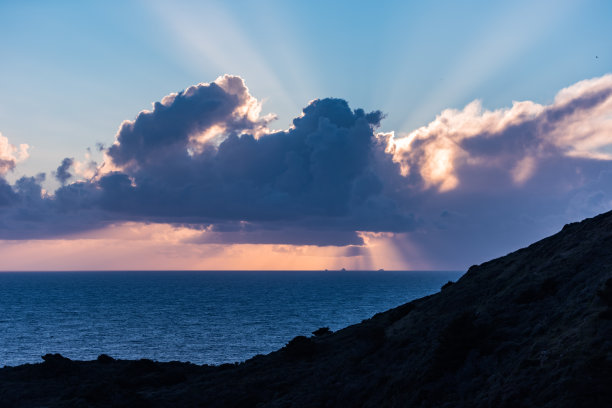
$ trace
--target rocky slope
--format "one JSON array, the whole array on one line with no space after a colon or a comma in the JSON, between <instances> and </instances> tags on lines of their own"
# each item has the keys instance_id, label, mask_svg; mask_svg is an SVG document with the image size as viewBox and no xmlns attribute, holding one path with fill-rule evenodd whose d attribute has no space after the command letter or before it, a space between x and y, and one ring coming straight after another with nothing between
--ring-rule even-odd
<instances>
[{"instance_id":1,"label":"rocky slope","mask_svg":"<svg viewBox=\"0 0 612 408\"><path fill-rule=\"evenodd\" d=\"M441 292L376 315L360 324L332 333L321 330L316 337L296 337L283 349L265 356L258 356L241 364L228 364L216 367L177 363L157 363L149 360L123 361L104 356L89 362L71 361L58 355L46 355L43 363L0 369L0 405L13 407L98 406L319 407L608 407L612 406L612 216L612 212L566 226L559 233L506 256L471 268L457 283L445 285Z\"/></svg>"}]
</instances>

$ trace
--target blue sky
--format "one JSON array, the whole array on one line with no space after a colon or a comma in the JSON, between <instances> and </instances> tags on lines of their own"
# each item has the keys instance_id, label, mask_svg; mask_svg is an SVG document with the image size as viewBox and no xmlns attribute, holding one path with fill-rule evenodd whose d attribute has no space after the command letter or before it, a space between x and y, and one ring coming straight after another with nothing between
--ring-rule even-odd
<instances>
[{"instance_id":1,"label":"blue sky","mask_svg":"<svg viewBox=\"0 0 612 408\"><path fill-rule=\"evenodd\" d=\"M123 120L134 120L137 114L168 95L202 82L208 83L225 74L241 76L252 97L263 102L263 114L275 113L279 118L269 124L269 131L286 129L313 99L331 97L345 99L352 109L379 110L385 115L376 132L394 132L399 139L432 122L446 108L460 109L478 99L484 112L512 106L513 101L528 101L545 106L555 107L555 96L562 89L589 78L600 78L612 71L612 2L579 0L498 2L484 1L455 2L451 1L412 2L402 1L353 2L300 1L168 2L154 1L108 2L44 1L0 2L0 133L12 145L28 144L28 156L3 176L12 186L20 177L45 172L48 178L38 181L50 194L61 185L51 174L67 156L85 163L88 148L93 149L90 157L100 165L103 153L94 150L97 143L111 146ZM549 233L571 217L592 214L599 205L572 212L558 203L571 198L559 195L552 219L537 227L512 228L514 238L472 256L477 259L496 254ZM445 214L461 214L472 217L462 204L454 208L437 203L452 202L448 197L410 194L407 199L417 203L414 208L402 202L418 225L438 224L418 206L427 205ZM600 141L588 146L562 140L554 143L568 156L585 158L611 149ZM531 153L509 164L517 185L531 178L536 160ZM426 250L404 236L393 245L417 258L427 251L432 258L435 233L425 233ZM438 188L441 195L454 188L451 173L444 173L446 184L421 168L424 189ZM462 256L449 256L449 262L395 262L395 266L463 267L467 261ZM425 162L396 146L395 164L413 168ZM519 221L543 212L541 200L536 212L525 209L512 214ZM463 173L457 175L461 188L471 184ZM596 111L598 123L607 121L606 111ZM452 237L441 247L452 253ZM606 168L588 175L597 179ZM436 161L443 157L427 154L423 156ZM513 196L520 202L526 190ZM451 152L434 143L438 152ZM502 193L494 199L508 200ZM367 233L388 232L373 229ZM485 237L485 226L478 233Z\"/></svg>"}]
</instances>

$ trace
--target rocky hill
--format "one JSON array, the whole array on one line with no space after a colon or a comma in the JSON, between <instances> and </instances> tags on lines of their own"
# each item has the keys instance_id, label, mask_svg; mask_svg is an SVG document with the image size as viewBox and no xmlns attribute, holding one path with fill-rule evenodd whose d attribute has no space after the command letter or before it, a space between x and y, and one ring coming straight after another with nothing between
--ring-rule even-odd
<instances>
[{"instance_id":1,"label":"rocky hill","mask_svg":"<svg viewBox=\"0 0 612 408\"><path fill-rule=\"evenodd\" d=\"M322 329L311 337L296 337L282 349L265 356L257 356L243 363L217 366L197 366L189 363L115 360L102 354L97 361L71 361L59 355L45 355L43 363L0 369L0 405L14 407L142 406L147 407L184 406L226 407L588 407L612 407L612 216L611 212L581 222L567 225L557 234L508 255L472 268L458 281L444 286L440 293L416 300L334 333Z\"/></svg>"}]
</instances>

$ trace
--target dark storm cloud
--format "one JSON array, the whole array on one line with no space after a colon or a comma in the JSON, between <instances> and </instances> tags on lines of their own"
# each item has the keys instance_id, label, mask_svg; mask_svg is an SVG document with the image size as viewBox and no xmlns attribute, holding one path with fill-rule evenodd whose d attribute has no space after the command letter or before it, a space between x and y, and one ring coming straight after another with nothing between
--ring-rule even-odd
<instances>
[{"instance_id":1,"label":"dark storm cloud","mask_svg":"<svg viewBox=\"0 0 612 408\"><path fill-rule=\"evenodd\" d=\"M74 158L64 158L54 173L55 178L63 185L72 177L70 170L74 163Z\"/></svg>"},{"instance_id":2,"label":"dark storm cloud","mask_svg":"<svg viewBox=\"0 0 612 408\"><path fill-rule=\"evenodd\" d=\"M321 225L332 225L339 230L378 229L377 222L389 224L388 219L395 217L393 228L410 228L411 217L397 213L393 204L383 194L383 181L374 171L374 152L378 145L373 131L380 123L383 115L378 111L367 113L359 109L352 111L345 100L328 98L314 101L305 108L302 115L294 120L292 129L273 133L253 135L263 122L251 112L255 108L253 99L240 79L236 77L225 77L221 84L202 84L155 104L153 111L141 113L134 122L124 122L117 136L117 143L107 150L113 165L120 169L102 177L98 184L101 189L100 205L107 210L130 216L146 215L171 222L180 222L184 218L211 223L220 223L229 221L307 223L316 230ZM226 136L222 139L200 138L216 128L221 129ZM382 209L389 211L385 220L373 213Z\"/></svg>"},{"instance_id":3,"label":"dark storm cloud","mask_svg":"<svg viewBox=\"0 0 612 408\"><path fill-rule=\"evenodd\" d=\"M193 149L203 148L198 142L198 135L218 125L224 133L231 133L256 130L267 123L267 119L253 119L258 108L257 102L249 93L241 78L227 75L210 84L198 84L176 94L169 95L153 105L153 110L141 112L134 121L125 121L120 127L115 144L108 149L108 153L114 164L125 169L155 167L168 160L189 160Z\"/></svg>"},{"instance_id":4,"label":"dark storm cloud","mask_svg":"<svg viewBox=\"0 0 612 408\"><path fill-rule=\"evenodd\" d=\"M238 135L232 132L216 149L205 146L202 153L193 156L188 153L187 139L175 144L175 148L163 150L163 161L155 154L156 160L144 161L136 156L139 167L126 173L113 173L101 179L100 184L110 205L116 210L144 212L161 216L199 216L222 220L261 220L294 219L307 215L334 216L348 215L351 205L357 205L380 191L380 180L369 172L373 136L372 125L361 111L352 112L345 101L328 99L314 102L304 110L304 117L295 120L293 129L256 138L249 134ZM120 151L119 146L108 153Z\"/></svg>"},{"instance_id":5,"label":"dark storm cloud","mask_svg":"<svg viewBox=\"0 0 612 408\"><path fill-rule=\"evenodd\" d=\"M0 207L7 206L12 204L16 202L17 196L13 189L10 185L4 178L0 177Z\"/></svg>"},{"instance_id":6,"label":"dark storm cloud","mask_svg":"<svg viewBox=\"0 0 612 408\"><path fill-rule=\"evenodd\" d=\"M45 174L41 173L34 177L21 177L11 187L0 177L0 239L42 239L56 237L61 237L86 230L96 229L117 221L117 217L99 209L97 205L97 197L98 189L94 184L81 182L70 184L57 190L54 196L50 196L45 193L41 185L45 178Z\"/></svg>"},{"instance_id":7,"label":"dark storm cloud","mask_svg":"<svg viewBox=\"0 0 612 408\"><path fill-rule=\"evenodd\" d=\"M270 132L266 126L271 116L259 117L260 107L239 77L225 76L210 84L200 84L166 97L149 111L142 111L134 121L126 121L121 125L114 144L106 150L107 161L99 168L97 178L64 185L51 196L44 194L34 179L28 181L32 195L39 198L36 204L25 199L19 182L13 187L21 212L58 219L69 213L79 214L78 219L92 213L92 226L129 220L152 222L166 222L194 226L216 225L207 238L221 242L284 243L326 245L361 244L356 230L407 230L414 223L410 214L401 212L396 203L385 194L385 181L376 172L375 156L384 149L373 133L383 117L380 111L367 113L360 109L352 110L345 100L329 98L311 102L287 131ZM63 185L73 175L68 171L75 163L66 158L54 174ZM221 226L239 222L248 223L248 228L232 232L220 232ZM55 224L58 234L72 231Z\"/></svg>"},{"instance_id":8,"label":"dark storm cloud","mask_svg":"<svg viewBox=\"0 0 612 408\"><path fill-rule=\"evenodd\" d=\"M375 142L373 127L378 125L381 115L377 112L366 115L362 110L351 111L346 102L338 99L316 100L305 108L302 117L296 119L292 129L255 138L253 135L232 133L215 148L205 146L200 154L189 154L187 137L173 149L163 151L164 159L147 161L134 158L140 165L131 167L125 172L114 172L101 178L99 184L103 192L103 204L107 209L128 214L146 214L175 220L181 217L199 217L210 222L237 221L298 221L308 218L310 222L339 224L338 228L353 230L376 221L376 216L367 213L382 208L393 209L381 195L384 182L373 171L372 161ZM401 223L406 225L410 222L395 214Z\"/></svg>"}]
</instances>

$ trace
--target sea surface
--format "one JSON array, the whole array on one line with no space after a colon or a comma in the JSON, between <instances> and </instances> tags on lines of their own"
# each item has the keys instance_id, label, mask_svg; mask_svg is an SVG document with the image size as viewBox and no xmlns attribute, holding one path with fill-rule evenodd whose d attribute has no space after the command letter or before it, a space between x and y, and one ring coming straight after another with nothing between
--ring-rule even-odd
<instances>
[{"instance_id":1,"label":"sea surface","mask_svg":"<svg viewBox=\"0 0 612 408\"><path fill-rule=\"evenodd\" d=\"M297 272L293 271L257 272L250 271L218 272L173 272L48 272L0 273L0 366L42 362L41 356L47 353L59 353L72 359L91 360L103 353L122 359L147 358L160 361L188 361L198 364L215 364L242 361L258 354L265 354L280 348L296 335L310 335L313 330L326 326L335 331L368 318L377 313L438 291L443 284L460 277L462 272L387 271Z\"/></svg>"}]
</instances>

